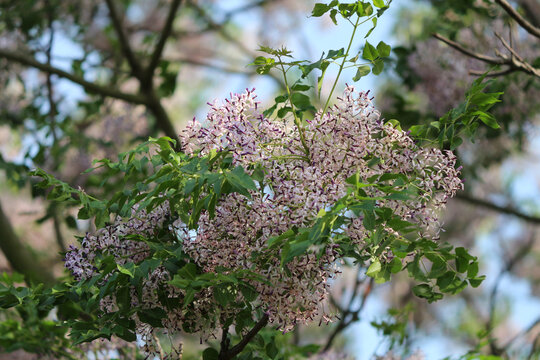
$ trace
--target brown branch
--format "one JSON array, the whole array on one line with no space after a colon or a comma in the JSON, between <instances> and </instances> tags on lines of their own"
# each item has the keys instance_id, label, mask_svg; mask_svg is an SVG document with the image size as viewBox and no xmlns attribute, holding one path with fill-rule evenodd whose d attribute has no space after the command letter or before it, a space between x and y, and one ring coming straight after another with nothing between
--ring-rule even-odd
<instances>
[{"instance_id":1,"label":"brown branch","mask_svg":"<svg viewBox=\"0 0 540 360\"><path fill-rule=\"evenodd\" d=\"M129 44L129 40L125 34L123 29L122 22L117 11L113 0L105 0L109 10L110 18L119 42L122 52L127 60L131 70L133 76L140 80L142 79L143 71L141 66L137 60Z\"/></svg>"},{"instance_id":2,"label":"brown branch","mask_svg":"<svg viewBox=\"0 0 540 360\"><path fill-rule=\"evenodd\" d=\"M249 71L226 66L226 65L215 64L195 59L186 58L182 57L172 58L170 60L175 62L184 63L190 65L198 66L207 68L227 73L238 74L247 76L256 75L256 73Z\"/></svg>"},{"instance_id":3,"label":"brown branch","mask_svg":"<svg viewBox=\"0 0 540 360\"><path fill-rule=\"evenodd\" d=\"M269 318L267 314L264 314L262 317L248 333L242 338L240 342L231 348L221 352L219 355L219 360L228 360L233 358L241 352L259 331L265 327L268 323Z\"/></svg>"},{"instance_id":4,"label":"brown branch","mask_svg":"<svg viewBox=\"0 0 540 360\"><path fill-rule=\"evenodd\" d=\"M490 293L489 300L489 315L486 324L486 329L488 336L490 350L493 355L500 355L504 352L504 348L501 348L497 345L496 340L493 336L492 332L494 327L495 314L496 308L496 301L500 285L503 278L506 274L511 272L516 264L528 254L533 246L536 238L535 234L533 233L528 241L522 246L518 250L505 264L504 268L500 272L496 278L494 285Z\"/></svg>"},{"instance_id":5,"label":"brown branch","mask_svg":"<svg viewBox=\"0 0 540 360\"><path fill-rule=\"evenodd\" d=\"M506 207L497 205L485 200L476 198L464 193L459 193L456 195L456 199L475 205L479 206L502 213L514 216L531 223L536 224L540 224L540 217L537 217L525 214L511 207Z\"/></svg>"},{"instance_id":6,"label":"brown branch","mask_svg":"<svg viewBox=\"0 0 540 360\"><path fill-rule=\"evenodd\" d=\"M339 322L330 335L324 347L322 348L321 353L327 352L331 347L334 341L339 334L354 322L359 320L361 313L366 303L367 297L371 294L373 286L374 279L370 278L368 283L364 289L360 302L359 308L355 310L352 310L352 306L356 300L357 294L358 289L361 283L359 279L358 273L357 275L352 294L347 307L342 313L342 317ZM359 267L358 272L363 268Z\"/></svg>"},{"instance_id":7,"label":"brown branch","mask_svg":"<svg viewBox=\"0 0 540 360\"><path fill-rule=\"evenodd\" d=\"M469 70L469 74L472 75L477 76L481 76L485 75L487 77L497 77L507 75L514 72L519 71L518 69L514 68L508 68L508 69L500 71L486 73L485 70Z\"/></svg>"},{"instance_id":8,"label":"brown branch","mask_svg":"<svg viewBox=\"0 0 540 360\"><path fill-rule=\"evenodd\" d=\"M180 0L175 0L171 7L171 12L168 17L167 21L157 46L151 59L150 65L145 72L137 60L129 44L129 41L124 32L120 18L116 10L113 0L105 0L109 9L111 20L115 29L122 51L130 66L132 75L139 81L141 94L145 97L145 104L150 112L154 115L157 125L165 134L165 135L176 141L175 148L179 152L182 148L180 140L168 115L161 103L153 88L153 84L152 80L155 67L152 68L154 60L157 63L161 57L163 48L170 33L177 8L180 4Z\"/></svg>"},{"instance_id":9,"label":"brown branch","mask_svg":"<svg viewBox=\"0 0 540 360\"><path fill-rule=\"evenodd\" d=\"M503 44L510 52L513 56L509 57L499 53L499 57L492 57L469 50L458 43L446 38L438 33L434 33L433 36L453 48L470 57L492 65L504 65L516 71L521 71L540 78L540 69L535 68L529 64L518 55L516 56L517 52L509 46L502 37L499 38Z\"/></svg>"},{"instance_id":10,"label":"brown branch","mask_svg":"<svg viewBox=\"0 0 540 360\"><path fill-rule=\"evenodd\" d=\"M445 43L451 47L468 56L487 63L495 65L505 65L504 59L500 59L495 57L487 56L467 49L460 44L451 40L446 38L440 34L434 33L432 36Z\"/></svg>"},{"instance_id":11,"label":"brown branch","mask_svg":"<svg viewBox=\"0 0 540 360\"><path fill-rule=\"evenodd\" d=\"M71 81L82 86L86 91L103 96L118 99L134 104L139 104L146 105L147 101L143 96L124 93L110 86L103 86L87 81L82 78L52 66L37 61L33 58L27 55L17 52L11 51L4 49L0 49L0 57L14 62L34 68L49 74L54 74Z\"/></svg>"},{"instance_id":12,"label":"brown branch","mask_svg":"<svg viewBox=\"0 0 540 360\"><path fill-rule=\"evenodd\" d=\"M58 141L56 130L56 116L58 113L56 103L54 100L54 92L52 80L52 76L50 73L46 73L46 79L47 95L49 106L49 115L51 132L55 145ZM53 17L52 10L48 1L46 2L48 9L47 13L48 17L48 23L50 34L48 43L46 51L47 63L48 67L52 65L52 49L54 41L54 34L55 34L53 22L54 22Z\"/></svg>"},{"instance_id":13,"label":"brown branch","mask_svg":"<svg viewBox=\"0 0 540 360\"><path fill-rule=\"evenodd\" d=\"M501 42L506 49L510 52L512 56L511 56L510 60L514 68L520 68L524 69L523 71L527 72L532 75L540 77L540 69L535 68L524 60L513 48L510 44L508 44L504 38L499 34L495 32L495 35Z\"/></svg>"},{"instance_id":14,"label":"brown branch","mask_svg":"<svg viewBox=\"0 0 540 360\"><path fill-rule=\"evenodd\" d=\"M508 15L514 19L519 25L529 33L535 37L540 38L540 28L535 27L534 25L529 22L523 17L505 0L495 0L495 2L499 4L505 11Z\"/></svg>"},{"instance_id":15,"label":"brown branch","mask_svg":"<svg viewBox=\"0 0 540 360\"><path fill-rule=\"evenodd\" d=\"M517 0L517 2L524 10L529 21L532 22L534 26L539 27L540 27L540 2L537 1L539 0Z\"/></svg>"},{"instance_id":16,"label":"brown branch","mask_svg":"<svg viewBox=\"0 0 540 360\"><path fill-rule=\"evenodd\" d=\"M151 86L151 82L154 74L154 72L157 67L162 56L165 45L168 38L171 34L174 21L178 9L181 4L182 0L173 0L164 26L157 44L152 54L150 62L146 70L145 71L143 84L144 82L146 86Z\"/></svg>"},{"instance_id":17,"label":"brown branch","mask_svg":"<svg viewBox=\"0 0 540 360\"><path fill-rule=\"evenodd\" d=\"M224 26L224 24L220 24L214 21L211 16L208 15L207 12L194 1L192 0L188 0L189 4L207 24L209 29L217 31L221 36L223 38L243 52L247 56L253 58L259 55L255 52L249 48L240 40L236 37L228 33ZM271 77L282 89L285 89L285 85L282 79L271 72L266 75Z\"/></svg>"}]
</instances>

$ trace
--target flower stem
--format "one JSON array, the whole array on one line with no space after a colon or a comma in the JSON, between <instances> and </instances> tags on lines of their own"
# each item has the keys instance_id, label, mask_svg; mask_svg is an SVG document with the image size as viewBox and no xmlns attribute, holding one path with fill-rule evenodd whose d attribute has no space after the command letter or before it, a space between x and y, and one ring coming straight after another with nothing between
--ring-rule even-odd
<instances>
[{"instance_id":1,"label":"flower stem","mask_svg":"<svg viewBox=\"0 0 540 360\"><path fill-rule=\"evenodd\" d=\"M333 86L329 95L326 102L322 112L322 117L326 112L328 107L333 93L336 87L343 69L346 61L348 57L355 35L357 29L360 24L360 16L358 16L356 22L353 26L353 30L347 49L342 62L339 69L338 74L334 82Z\"/></svg>"},{"instance_id":2,"label":"flower stem","mask_svg":"<svg viewBox=\"0 0 540 360\"><path fill-rule=\"evenodd\" d=\"M287 79L286 72L280 57L278 56L284 79L285 86L286 88L289 101L294 118L294 122L299 132L300 139L303 146L306 154L309 160L310 151L305 139L304 131L302 127L301 122L296 113L292 99L292 94L289 87Z\"/></svg>"}]
</instances>

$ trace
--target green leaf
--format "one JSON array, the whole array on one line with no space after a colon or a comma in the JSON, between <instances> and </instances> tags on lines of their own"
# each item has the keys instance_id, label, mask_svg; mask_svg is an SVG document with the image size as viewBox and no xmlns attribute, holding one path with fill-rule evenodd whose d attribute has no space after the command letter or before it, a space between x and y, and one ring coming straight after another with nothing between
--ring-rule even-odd
<instances>
[{"instance_id":1,"label":"green leaf","mask_svg":"<svg viewBox=\"0 0 540 360\"><path fill-rule=\"evenodd\" d=\"M381 40L377 46L377 49L380 57L388 57L390 54L391 50L391 46L388 45L382 41Z\"/></svg>"},{"instance_id":2,"label":"green leaf","mask_svg":"<svg viewBox=\"0 0 540 360\"><path fill-rule=\"evenodd\" d=\"M309 90L312 86L303 84L297 84L293 86L292 86L291 90L298 91L305 91ZM277 101L277 99L280 97L276 98L276 103Z\"/></svg>"},{"instance_id":3,"label":"green leaf","mask_svg":"<svg viewBox=\"0 0 540 360\"><path fill-rule=\"evenodd\" d=\"M212 348L208 348L204 350L202 356L203 360L218 360L219 356L219 355L218 351Z\"/></svg>"},{"instance_id":4,"label":"green leaf","mask_svg":"<svg viewBox=\"0 0 540 360\"><path fill-rule=\"evenodd\" d=\"M369 37L369 35L373 32L377 25L378 20L376 19L378 18L374 17L372 19L373 26L370 29L366 34L364 37L365 38Z\"/></svg>"},{"instance_id":5,"label":"green leaf","mask_svg":"<svg viewBox=\"0 0 540 360\"><path fill-rule=\"evenodd\" d=\"M219 304L225 307L233 300L234 300L234 296L233 295L229 289L228 286L214 286L213 291L213 295L215 299L218 303Z\"/></svg>"},{"instance_id":6,"label":"green leaf","mask_svg":"<svg viewBox=\"0 0 540 360\"><path fill-rule=\"evenodd\" d=\"M432 287L428 284L421 284L414 287L413 288L413 292L416 296L420 298L424 298L430 302L436 301L442 299L443 295L441 293L435 292L433 291Z\"/></svg>"},{"instance_id":7,"label":"green leaf","mask_svg":"<svg viewBox=\"0 0 540 360\"><path fill-rule=\"evenodd\" d=\"M486 277L487 276L483 275L482 276L470 279L468 279L469 282L472 287L477 288L483 281Z\"/></svg>"},{"instance_id":8,"label":"green leaf","mask_svg":"<svg viewBox=\"0 0 540 360\"><path fill-rule=\"evenodd\" d=\"M384 62L382 59L378 58L373 63L373 67L372 71L374 75L378 75L383 71L384 67Z\"/></svg>"},{"instance_id":9,"label":"green leaf","mask_svg":"<svg viewBox=\"0 0 540 360\"><path fill-rule=\"evenodd\" d=\"M130 262L124 265L117 264L117 268L120 272L129 276L132 278L134 277L135 271L135 265L132 263Z\"/></svg>"},{"instance_id":10,"label":"green leaf","mask_svg":"<svg viewBox=\"0 0 540 360\"><path fill-rule=\"evenodd\" d=\"M377 259L373 261L369 267L366 272L366 275L370 277L375 278L377 275L381 270L381 264L379 259Z\"/></svg>"},{"instance_id":11,"label":"green leaf","mask_svg":"<svg viewBox=\"0 0 540 360\"><path fill-rule=\"evenodd\" d=\"M364 213L363 224L367 231L368 230L374 230L375 228L375 213L372 211L368 210L364 210Z\"/></svg>"},{"instance_id":12,"label":"green leaf","mask_svg":"<svg viewBox=\"0 0 540 360\"><path fill-rule=\"evenodd\" d=\"M492 128L493 129L499 129L500 127L495 118L493 115L482 111L477 111L472 113L472 115L476 116L486 125Z\"/></svg>"},{"instance_id":13,"label":"green leaf","mask_svg":"<svg viewBox=\"0 0 540 360\"><path fill-rule=\"evenodd\" d=\"M367 41L366 42L365 47L364 47L362 55L363 58L370 61L374 61L379 55L378 50L372 45Z\"/></svg>"},{"instance_id":14,"label":"green leaf","mask_svg":"<svg viewBox=\"0 0 540 360\"><path fill-rule=\"evenodd\" d=\"M361 65L363 66L359 66L357 69L356 75L353 77L353 81L357 81L361 78L369 74L371 71L370 67L367 65Z\"/></svg>"},{"instance_id":15,"label":"green leaf","mask_svg":"<svg viewBox=\"0 0 540 360\"><path fill-rule=\"evenodd\" d=\"M386 6L383 0L373 0L373 4L378 8L382 8Z\"/></svg>"},{"instance_id":16,"label":"green leaf","mask_svg":"<svg viewBox=\"0 0 540 360\"><path fill-rule=\"evenodd\" d=\"M299 110L302 110L315 109L313 105L311 103L310 99L307 95L300 93L293 93L291 96L291 100L293 105Z\"/></svg>"}]
</instances>

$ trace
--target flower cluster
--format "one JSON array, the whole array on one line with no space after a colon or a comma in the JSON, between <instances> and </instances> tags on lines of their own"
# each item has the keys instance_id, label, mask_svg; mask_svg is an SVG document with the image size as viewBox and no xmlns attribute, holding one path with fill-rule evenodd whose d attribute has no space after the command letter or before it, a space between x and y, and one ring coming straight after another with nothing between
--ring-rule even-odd
<instances>
[{"instance_id":1,"label":"flower cluster","mask_svg":"<svg viewBox=\"0 0 540 360\"><path fill-rule=\"evenodd\" d=\"M212 219L207 213L201 216L196 234L184 233L184 249L204 271L213 272L218 266L235 269L251 268L266 277L270 284L256 284L262 302L272 322L289 331L296 323L305 323L317 318L329 320L321 304L326 297L330 279L336 274L336 252L334 246L328 246L323 256L317 259L315 248L288 264L285 272L280 267L279 256L259 256L265 260L259 263L252 255L268 253L267 241L270 237L279 235L294 226L301 227L312 225L319 211L330 206L346 194L346 179L357 172L363 179L387 173L414 174L420 193L417 199L406 201L389 200L384 204L405 220L415 222L427 228L437 226L436 212L462 185L455 167L456 157L450 152L444 153L437 149L420 149L406 133L382 122L380 115L372 106L368 93L357 93L349 86L341 99L325 114L318 113L303 129L284 121L267 119L257 111L256 97L252 91L232 96L221 106L213 105L204 125L194 120L187 128L183 136L187 154L203 156L213 150L231 152L234 166L241 165L249 172L257 163L265 169L265 179L258 191L251 191L251 199L234 193L221 200ZM362 245L365 235L362 218L353 220L346 232L354 242ZM368 166L369 160L379 158L378 165ZM378 196L376 189L368 195Z\"/></svg>"},{"instance_id":2,"label":"flower cluster","mask_svg":"<svg viewBox=\"0 0 540 360\"><path fill-rule=\"evenodd\" d=\"M312 226L319 213L347 194L346 179L357 173L363 179L388 173L412 175L420 194L416 199L379 201L379 205L391 208L398 216L427 228L437 223L436 211L462 186L453 153L419 148L405 132L382 122L367 93L357 93L349 86L342 97L326 114L319 113L301 129L287 121L267 119L258 111L256 97L252 91L232 96L222 105L213 105L204 125L194 120L183 133L186 154L194 156L203 156L215 150L228 152L232 157L232 166L241 166L250 174L255 168L264 169L265 175L257 190L250 191L250 198L234 193L222 197L216 207L214 217L203 211L196 230L189 230L172 214L167 202L148 213L134 209L132 217L126 221L120 220L83 239L81 248L71 248L66 255L66 264L77 280L89 278L96 274L95 259L98 253L113 255L119 266L130 262L139 263L151 254L147 243L129 238L134 235L151 237L166 228L182 242L184 251L204 272L212 273L224 268L232 271L249 269L267 281L249 280L258 293L256 302L268 315L269 321L285 331L292 329L296 324L315 320L330 321L332 316L323 308L331 279L339 272L337 244L328 244L323 248L312 247L283 266L280 260L282 250L268 247L268 240L291 229ZM187 309L180 306L175 310L165 309L158 298L157 289L163 289L168 297L182 300L185 292L168 284L172 276L165 267L160 266L151 272L142 285L142 290L131 289L131 305L148 309L161 308L169 314L161 323L170 333L185 328L201 333L201 337L215 336L226 320L235 314L233 309L225 309L217 304L211 287L197 293ZM363 246L366 234L361 218L351 218L344 231L356 245ZM152 353L153 328L133 315L138 333L146 339ZM100 304L105 312L116 311L116 299L108 297ZM380 195L375 187L366 189L370 197Z\"/></svg>"}]
</instances>

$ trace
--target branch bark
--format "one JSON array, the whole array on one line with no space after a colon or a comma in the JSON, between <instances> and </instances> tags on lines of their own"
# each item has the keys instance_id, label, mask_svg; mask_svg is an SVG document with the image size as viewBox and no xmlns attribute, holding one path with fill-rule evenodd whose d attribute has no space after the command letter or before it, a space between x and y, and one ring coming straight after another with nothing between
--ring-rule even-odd
<instances>
[{"instance_id":1,"label":"branch bark","mask_svg":"<svg viewBox=\"0 0 540 360\"><path fill-rule=\"evenodd\" d=\"M0 248L5 255L12 268L16 271L24 275L27 283L42 283L50 285L50 284L54 283L54 276L46 267L39 264L33 255L23 244L15 233L8 218L3 211L1 204L0 205Z\"/></svg>"},{"instance_id":2,"label":"branch bark","mask_svg":"<svg viewBox=\"0 0 540 360\"><path fill-rule=\"evenodd\" d=\"M514 216L531 223L536 224L540 224L540 217L530 216L532 215L525 214L511 207L506 207L497 205L485 200L476 198L467 194L461 193L456 194L456 198L462 201L488 209L502 213Z\"/></svg>"},{"instance_id":3,"label":"branch bark","mask_svg":"<svg viewBox=\"0 0 540 360\"><path fill-rule=\"evenodd\" d=\"M227 360L232 359L241 352L259 331L265 327L268 323L269 317L265 313L260 320L256 324L241 340L238 344L229 349L225 348L224 350L222 347L218 360Z\"/></svg>"},{"instance_id":4,"label":"branch bark","mask_svg":"<svg viewBox=\"0 0 540 360\"><path fill-rule=\"evenodd\" d=\"M173 0L163 29L157 44L152 54L151 58L144 75L143 83L151 82L155 71L157 67L162 56L165 45L168 38L171 34L174 21L177 12L183 0Z\"/></svg>"},{"instance_id":5,"label":"branch bark","mask_svg":"<svg viewBox=\"0 0 540 360\"><path fill-rule=\"evenodd\" d=\"M508 70L504 71L504 74L515 71L520 71L540 78L540 70L527 63L504 39L497 34L496 35L502 43L505 48L511 53L510 57L499 53L499 57L495 57L489 56L469 50L460 44L444 37L438 33L434 33L432 36L445 43L451 47L467 56L492 65L500 65L509 66ZM477 72L473 70L471 73L476 74Z\"/></svg>"},{"instance_id":6,"label":"branch bark","mask_svg":"<svg viewBox=\"0 0 540 360\"><path fill-rule=\"evenodd\" d=\"M146 105L147 101L143 96L124 93L110 86L102 86L86 80L82 78L52 66L39 62L27 55L18 52L10 51L6 49L0 49L0 57L14 62L34 68L49 74L54 74L80 85L88 92L125 101L134 104L139 104Z\"/></svg>"},{"instance_id":7,"label":"branch bark","mask_svg":"<svg viewBox=\"0 0 540 360\"><path fill-rule=\"evenodd\" d=\"M523 17L505 0L495 0L495 2L499 4L505 11L508 15L514 19L520 26L532 35L540 39L540 28L538 28L532 24Z\"/></svg>"},{"instance_id":8,"label":"branch bark","mask_svg":"<svg viewBox=\"0 0 540 360\"><path fill-rule=\"evenodd\" d=\"M159 62L166 41L171 31L176 12L182 0L175 0L171 6L170 12L156 48L151 56L150 65L145 70L135 56L128 39L124 31L120 17L112 0L106 0L110 15L111 20L119 41L122 52L130 67L132 75L139 81L140 89L140 93L145 97L145 104L150 112L154 115L157 126L169 137L175 141L175 149L180 152L182 148L180 140L168 115L155 92L153 85L153 76L155 68Z\"/></svg>"},{"instance_id":9,"label":"branch bark","mask_svg":"<svg viewBox=\"0 0 540 360\"><path fill-rule=\"evenodd\" d=\"M517 3L521 5L526 13L526 16L531 23L536 27L540 27L540 2L537 0L517 0Z\"/></svg>"},{"instance_id":10,"label":"branch bark","mask_svg":"<svg viewBox=\"0 0 540 360\"><path fill-rule=\"evenodd\" d=\"M105 0L109 11L111 21L118 39L122 52L127 60L131 70L133 76L140 80L142 79L143 70L135 55L132 50L128 39L124 31L121 20L118 13L113 0Z\"/></svg>"}]
</instances>

